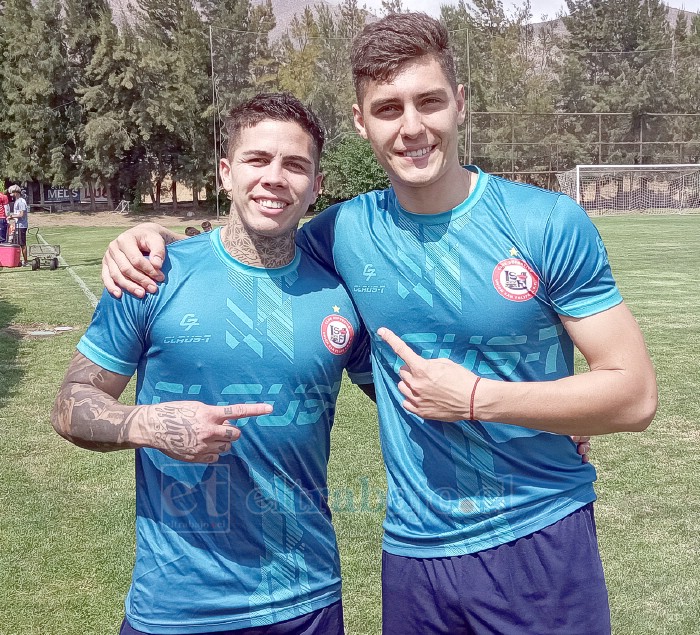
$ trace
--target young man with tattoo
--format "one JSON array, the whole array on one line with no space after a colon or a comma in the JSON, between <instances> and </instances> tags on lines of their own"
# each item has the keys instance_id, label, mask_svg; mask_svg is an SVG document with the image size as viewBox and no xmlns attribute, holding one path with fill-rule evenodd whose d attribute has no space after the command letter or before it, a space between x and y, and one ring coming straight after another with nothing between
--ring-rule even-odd
<instances>
[{"instance_id":1,"label":"young man with tattoo","mask_svg":"<svg viewBox=\"0 0 700 635\"><path fill-rule=\"evenodd\" d=\"M655 376L639 327L624 304L612 276L602 240L583 210L566 196L488 175L474 166L461 167L458 157L458 127L465 118L464 87L457 84L445 28L423 14L396 14L367 26L353 44L352 63L357 102L353 109L356 128L370 142L393 187L363 195L325 211L301 229L297 242L341 275L374 339L372 344L383 453L387 468L388 490L382 565L383 630L386 635L464 634L549 635L606 634L610 632L608 601L593 519L595 468L581 461L569 436L643 430L654 416L657 400ZM164 243L146 226L111 246L104 268L106 287L154 288L145 275L163 275L141 257L135 245L160 257ZM574 346L588 362L589 372L573 375ZM373 286L366 285L366 272L371 269Z\"/></svg>"},{"instance_id":2,"label":"young man with tattoo","mask_svg":"<svg viewBox=\"0 0 700 635\"><path fill-rule=\"evenodd\" d=\"M233 109L227 118L228 156L220 162L221 180L231 199L229 224L173 246L161 265L168 278L154 295L116 299L105 293L71 363L55 403L52 419L55 430L78 446L100 451L136 449L136 560L120 635L214 633L289 635L343 635L338 549L327 503L327 469L331 425L344 368L371 395L371 375L367 335L339 278L295 247L295 232L300 219L318 195L322 179L318 165L324 137L316 116L288 94L261 95ZM123 406L116 401L133 373L137 373L137 406ZM226 423L235 417L238 428Z\"/></svg>"}]
</instances>

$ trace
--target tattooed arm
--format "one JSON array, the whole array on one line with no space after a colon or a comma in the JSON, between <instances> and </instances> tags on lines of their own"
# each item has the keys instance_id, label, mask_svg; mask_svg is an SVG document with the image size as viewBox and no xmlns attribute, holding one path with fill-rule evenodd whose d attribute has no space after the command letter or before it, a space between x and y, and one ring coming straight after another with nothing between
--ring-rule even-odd
<instances>
[{"instance_id":1,"label":"tattooed arm","mask_svg":"<svg viewBox=\"0 0 700 635\"><path fill-rule=\"evenodd\" d=\"M117 401L129 381L129 377L110 372L90 361L80 353L76 353L70 365L56 399L52 413L52 425L59 434L79 447L102 452L149 447L157 449L174 459L192 462L215 462L220 454L228 451L240 434L239 429L227 424L227 420L269 414L273 408L265 404L240 404L229 406L211 406L195 401L175 401L152 405L126 406Z\"/></svg>"}]
</instances>

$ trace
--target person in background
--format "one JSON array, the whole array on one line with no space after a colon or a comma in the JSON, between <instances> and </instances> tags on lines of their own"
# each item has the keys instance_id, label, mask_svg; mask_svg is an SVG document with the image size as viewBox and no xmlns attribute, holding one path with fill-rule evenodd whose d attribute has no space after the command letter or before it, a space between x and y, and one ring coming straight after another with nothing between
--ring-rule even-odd
<instances>
[{"instance_id":1,"label":"person in background","mask_svg":"<svg viewBox=\"0 0 700 635\"><path fill-rule=\"evenodd\" d=\"M0 189L0 243L5 243L7 239L8 224L7 217L9 213L9 199L5 193Z\"/></svg>"},{"instance_id":2,"label":"person in background","mask_svg":"<svg viewBox=\"0 0 700 635\"><path fill-rule=\"evenodd\" d=\"M28 215L28 206L22 195L20 187L15 184L8 189L8 193L14 198L14 203L13 210L9 217L15 221L14 242L20 246L22 255L21 265L24 266L28 264L27 255L27 245Z\"/></svg>"}]
</instances>

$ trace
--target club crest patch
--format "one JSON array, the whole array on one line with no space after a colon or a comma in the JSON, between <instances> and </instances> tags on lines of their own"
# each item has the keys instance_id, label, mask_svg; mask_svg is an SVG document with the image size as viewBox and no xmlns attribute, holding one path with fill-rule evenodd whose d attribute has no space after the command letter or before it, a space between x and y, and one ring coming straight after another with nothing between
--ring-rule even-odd
<instances>
[{"instance_id":1,"label":"club crest patch","mask_svg":"<svg viewBox=\"0 0 700 635\"><path fill-rule=\"evenodd\" d=\"M493 284L497 292L503 297L511 301L518 302L522 302L531 299L536 295L539 285L539 279L537 275L525 261L515 258L509 258L498 263L493 272L492 278Z\"/></svg>"},{"instance_id":2,"label":"club crest patch","mask_svg":"<svg viewBox=\"0 0 700 635\"><path fill-rule=\"evenodd\" d=\"M354 337L354 331L350 322L342 316L335 314L326 317L323 321L321 327L321 333L324 344L329 351L336 355L342 355L349 349Z\"/></svg>"}]
</instances>

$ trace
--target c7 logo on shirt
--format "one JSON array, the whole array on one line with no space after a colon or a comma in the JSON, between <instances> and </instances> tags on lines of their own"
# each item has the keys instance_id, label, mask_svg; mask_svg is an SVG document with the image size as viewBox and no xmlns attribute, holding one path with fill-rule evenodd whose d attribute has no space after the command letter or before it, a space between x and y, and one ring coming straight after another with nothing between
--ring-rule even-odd
<instances>
[{"instance_id":1,"label":"c7 logo on shirt","mask_svg":"<svg viewBox=\"0 0 700 635\"><path fill-rule=\"evenodd\" d=\"M493 284L497 292L503 297L511 301L518 302L522 302L533 298L536 294L539 287L539 279L537 275L525 261L515 258L509 258L498 263L493 272L492 278Z\"/></svg>"}]
</instances>

